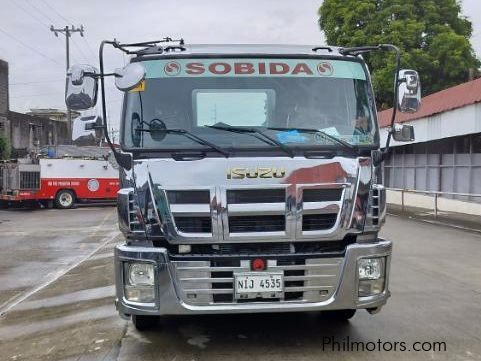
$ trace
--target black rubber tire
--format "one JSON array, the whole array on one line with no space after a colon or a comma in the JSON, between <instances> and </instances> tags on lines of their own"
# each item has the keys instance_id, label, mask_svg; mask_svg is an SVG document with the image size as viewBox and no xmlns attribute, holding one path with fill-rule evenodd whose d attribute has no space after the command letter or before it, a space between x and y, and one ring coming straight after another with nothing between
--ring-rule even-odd
<instances>
[{"instance_id":1,"label":"black rubber tire","mask_svg":"<svg viewBox=\"0 0 481 361\"><path fill-rule=\"evenodd\" d=\"M56 195L55 200L55 204L56 208L63 209L68 209L73 207L75 203L76 199L74 192L70 190L60 190Z\"/></svg>"},{"instance_id":2,"label":"black rubber tire","mask_svg":"<svg viewBox=\"0 0 481 361\"><path fill-rule=\"evenodd\" d=\"M145 331L151 329L152 329L158 324L159 318L158 316L135 315L134 315L132 315L132 321L135 327L138 331Z\"/></svg>"},{"instance_id":3,"label":"black rubber tire","mask_svg":"<svg viewBox=\"0 0 481 361\"><path fill-rule=\"evenodd\" d=\"M329 320L336 321L346 321L350 319L355 315L356 311L356 309L344 309L340 310L326 311L322 313L322 317Z\"/></svg>"}]
</instances>

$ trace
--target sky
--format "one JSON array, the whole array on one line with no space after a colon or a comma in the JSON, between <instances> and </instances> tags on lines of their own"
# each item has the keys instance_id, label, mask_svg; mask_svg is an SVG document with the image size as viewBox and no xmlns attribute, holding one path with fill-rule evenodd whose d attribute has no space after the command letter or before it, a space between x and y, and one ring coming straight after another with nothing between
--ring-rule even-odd
<instances>
[{"instance_id":1,"label":"sky","mask_svg":"<svg viewBox=\"0 0 481 361\"><path fill-rule=\"evenodd\" d=\"M65 39L61 34L57 38L49 29L51 24L58 28L67 25L84 26L85 32L83 38L76 32L71 39L71 64L80 63L98 64L97 50L101 40L115 38L123 42L134 42L159 39L168 36L175 38L182 37L189 43L261 43L284 44L324 44L324 37L319 29L317 11L323 0L245 0L234 2L226 0L84 0L80 1L64 0L0 0L0 58L9 62L10 74L10 110L24 112L32 108L64 108ZM481 0L462 0L463 12L474 24L472 43L477 55L481 59L481 17L473 14L481 14ZM111 124L114 128L119 123L121 94L109 79L107 86L107 100ZM120 53L113 51L107 54L106 67L113 69L123 66L127 60Z\"/></svg>"}]
</instances>

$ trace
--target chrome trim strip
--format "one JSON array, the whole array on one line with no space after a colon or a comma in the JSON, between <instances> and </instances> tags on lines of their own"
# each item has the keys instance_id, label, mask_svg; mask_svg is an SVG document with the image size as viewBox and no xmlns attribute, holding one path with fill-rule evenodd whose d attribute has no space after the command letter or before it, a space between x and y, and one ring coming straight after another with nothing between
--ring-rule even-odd
<instances>
[{"instance_id":1,"label":"chrome trim strip","mask_svg":"<svg viewBox=\"0 0 481 361\"><path fill-rule=\"evenodd\" d=\"M229 215L272 215L285 214L285 210L286 206L284 201L284 203L253 203L231 204L227 204L227 211Z\"/></svg>"},{"instance_id":2,"label":"chrome trim strip","mask_svg":"<svg viewBox=\"0 0 481 361\"><path fill-rule=\"evenodd\" d=\"M209 204L171 204L170 207L171 213L193 214L191 215L197 214L201 214L210 215L211 209L211 208Z\"/></svg>"}]
</instances>

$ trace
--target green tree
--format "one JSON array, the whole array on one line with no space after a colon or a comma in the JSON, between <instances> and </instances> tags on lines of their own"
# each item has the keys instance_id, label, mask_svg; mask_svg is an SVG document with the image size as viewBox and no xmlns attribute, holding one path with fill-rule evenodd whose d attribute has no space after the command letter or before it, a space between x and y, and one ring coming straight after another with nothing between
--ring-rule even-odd
<instances>
[{"instance_id":1,"label":"green tree","mask_svg":"<svg viewBox=\"0 0 481 361\"><path fill-rule=\"evenodd\" d=\"M461 6L456 0L324 0L319 10L319 24L324 33L329 44L347 47L391 43L399 47L402 52L401 67L419 70L423 88L423 96L469 80L469 72L473 72L478 76L480 63L475 54L469 40L472 34L472 23L460 14ZM393 78L395 66L395 55L382 52L375 52L364 56L371 71L379 108L386 108L392 105L393 87Z\"/></svg>"},{"instance_id":2,"label":"green tree","mask_svg":"<svg viewBox=\"0 0 481 361\"><path fill-rule=\"evenodd\" d=\"M10 144L8 139L4 134L0 132L0 159L8 159L10 155Z\"/></svg>"}]
</instances>

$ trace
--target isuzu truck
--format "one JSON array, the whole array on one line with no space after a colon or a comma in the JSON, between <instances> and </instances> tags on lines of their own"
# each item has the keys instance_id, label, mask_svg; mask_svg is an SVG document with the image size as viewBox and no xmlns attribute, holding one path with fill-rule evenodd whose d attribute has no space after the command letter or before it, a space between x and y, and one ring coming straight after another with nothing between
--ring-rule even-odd
<instances>
[{"instance_id":1,"label":"isuzu truck","mask_svg":"<svg viewBox=\"0 0 481 361\"><path fill-rule=\"evenodd\" d=\"M391 44L351 48L293 45L188 45L181 40L166 39L124 45L117 41L103 41L100 47L100 70L90 65L74 65L67 74L66 103L70 109L85 110L96 105L98 82L103 108L104 130L106 130L105 78L114 77L117 88L124 93L120 124L120 149L111 147L120 166L120 190L118 194L119 225L126 241L115 248L116 306L121 316L130 317L139 331L152 326L159 316L240 313L318 311L338 319L350 319L359 308L377 313L389 298L389 277L392 241L378 237L386 215L386 193L382 183L381 164L388 152L390 140L414 141L413 127L394 123L396 110L414 112L420 106L420 86L418 74L412 70L399 70L400 51ZM381 145L374 94L363 53L381 50L394 56L397 66L393 71L394 107L391 130L386 144ZM121 69L105 71L103 52L106 45L129 55L129 64Z\"/></svg>"}]
</instances>

